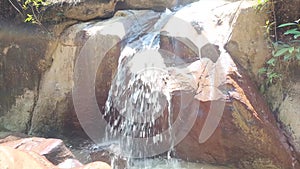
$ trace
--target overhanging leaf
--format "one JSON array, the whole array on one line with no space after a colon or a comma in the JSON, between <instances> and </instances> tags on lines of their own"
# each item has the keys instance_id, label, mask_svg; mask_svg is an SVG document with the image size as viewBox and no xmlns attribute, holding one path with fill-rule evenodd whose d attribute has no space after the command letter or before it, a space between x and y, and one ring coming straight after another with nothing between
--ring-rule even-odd
<instances>
[{"instance_id":1,"label":"overhanging leaf","mask_svg":"<svg viewBox=\"0 0 300 169\"><path fill-rule=\"evenodd\" d=\"M267 61L267 64L274 66L275 66L275 62L276 62L275 58L271 58L271 59Z\"/></svg>"},{"instance_id":2,"label":"overhanging leaf","mask_svg":"<svg viewBox=\"0 0 300 169\"><path fill-rule=\"evenodd\" d=\"M293 29L291 29L286 31L284 34L286 35L291 34L295 34L293 35L298 34L296 35L300 34L300 31L297 30L297 28Z\"/></svg>"},{"instance_id":3,"label":"overhanging leaf","mask_svg":"<svg viewBox=\"0 0 300 169\"><path fill-rule=\"evenodd\" d=\"M262 69L261 67L258 71L259 74L263 74L267 72L267 70L264 66Z\"/></svg>"},{"instance_id":4,"label":"overhanging leaf","mask_svg":"<svg viewBox=\"0 0 300 169\"><path fill-rule=\"evenodd\" d=\"M288 55L285 55L283 60L286 61L290 60L291 56L291 54L286 54Z\"/></svg>"},{"instance_id":5,"label":"overhanging leaf","mask_svg":"<svg viewBox=\"0 0 300 169\"><path fill-rule=\"evenodd\" d=\"M296 34L295 36L294 34L294 39L298 39L296 38L300 37L300 34Z\"/></svg>"},{"instance_id":6,"label":"overhanging leaf","mask_svg":"<svg viewBox=\"0 0 300 169\"><path fill-rule=\"evenodd\" d=\"M297 25L297 23L284 23L286 24L282 24L277 27L280 28L284 27Z\"/></svg>"},{"instance_id":7,"label":"overhanging leaf","mask_svg":"<svg viewBox=\"0 0 300 169\"><path fill-rule=\"evenodd\" d=\"M288 51L290 49L288 48L283 48L281 49L276 52L275 51L274 57L277 57L282 55Z\"/></svg>"},{"instance_id":8,"label":"overhanging leaf","mask_svg":"<svg viewBox=\"0 0 300 169\"><path fill-rule=\"evenodd\" d=\"M293 53L295 49L294 47L290 47L289 49L288 47L289 53Z\"/></svg>"}]
</instances>

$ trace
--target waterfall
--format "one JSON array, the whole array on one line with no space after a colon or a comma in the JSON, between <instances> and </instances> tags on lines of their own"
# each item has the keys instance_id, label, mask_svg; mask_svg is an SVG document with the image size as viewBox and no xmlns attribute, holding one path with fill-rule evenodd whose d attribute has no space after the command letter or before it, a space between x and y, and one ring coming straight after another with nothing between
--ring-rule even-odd
<instances>
[{"instance_id":1,"label":"waterfall","mask_svg":"<svg viewBox=\"0 0 300 169\"><path fill-rule=\"evenodd\" d=\"M106 105L104 116L106 117L110 117L106 132L106 141L112 141L117 142L120 146L120 150L127 156L141 157L148 156L142 152L151 151L145 149L141 151L141 147L143 149L144 145L132 145L135 144L132 138L144 138L147 142L142 144L155 144L164 140L155 126L160 126L158 118L164 115L165 107L168 113L168 126L171 126L172 121L171 98L170 90L168 89L167 82L170 78L164 62L159 54L159 34L161 29L172 14L168 9L155 24L150 32L143 35L137 39L125 45L121 53L119 60L118 70L110 90ZM172 142L172 139L168 141Z\"/></svg>"}]
</instances>

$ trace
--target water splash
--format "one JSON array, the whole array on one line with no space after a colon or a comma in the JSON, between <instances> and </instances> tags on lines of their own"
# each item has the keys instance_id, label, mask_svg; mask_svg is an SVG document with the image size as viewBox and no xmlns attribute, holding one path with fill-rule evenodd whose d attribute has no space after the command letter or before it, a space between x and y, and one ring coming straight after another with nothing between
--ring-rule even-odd
<instances>
[{"instance_id":1,"label":"water splash","mask_svg":"<svg viewBox=\"0 0 300 169\"><path fill-rule=\"evenodd\" d=\"M144 147L143 145L132 145L131 139L126 139L130 137L137 138L149 138L153 140L146 140L146 145L149 141L155 144L163 141L162 135L159 134L164 128L159 127L163 121L163 116L167 117L168 126L171 126L172 122L171 97L171 92L168 86L168 82L171 78L167 70L163 60L158 51L159 47L159 35L161 28L165 25L172 13L168 10L167 10L156 23L150 33L148 33L126 45L122 51L119 60L118 70L110 90L106 104L104 116L108 119L110 125L107 125L105 141L117 141L121 148L121 150L130 156L134 151ZM163 114L167 111L168 115ZM147 152L152 150L143 150ZM168 141L172 142L172 138ZM141 158L143 155L141 151Z\"/></svg>"}]
</instances>

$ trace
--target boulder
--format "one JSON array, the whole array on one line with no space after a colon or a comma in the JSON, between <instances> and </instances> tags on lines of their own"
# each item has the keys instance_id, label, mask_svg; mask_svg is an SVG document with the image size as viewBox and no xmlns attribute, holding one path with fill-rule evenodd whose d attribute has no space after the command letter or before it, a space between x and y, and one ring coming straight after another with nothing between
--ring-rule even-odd
<instances>
[{"instance_id":1,"label":"boulder","mask_svg":"<svg viewBox=\"0 0 300 169\"><path fill-rule=\"evenodd\" d=\"M193 74L192 84L184 83L179 79L177 84L187 86L179 88L190 89L190 95L194 95L194 101L198 103L199 111L194 115L189 104L183 111L186 116L190 116L190 121L185 122L185 124L193 124L192 128L179 144L175 145L175 156L187 160L229 165L233 165L239 168L264 168L268 167L273 168L299 168L299 163L296 159L296 155L285 134L278 128L276 120L257 90L257 88L250 79L248 74L239 64L235 64L230 56L231 52L227 53L223 47L232 33L231 24L239 25L238 20L234 20L237 8L241 11L248 9L253 5L246 2L238 2L225 5L219 8L215 8L213 2L211 8L200 3L206 3L201 1L177 12L169 21L163 29L163 38L170 39L175 39L181 43L175 43L182 48L189 47L188 51L178 56L190 57L184 55L198 55L201 60L193 62L187 66L187 74ZM182 108L182 99L175 93L172 99L173 110L175 114L174 117L179 116ZM161 43L163 49L178 49L178 46L173 46L174 43ZM214 91L219 91L223 97L212 97ZM173 29L180 25L181 30ZM187 32L181 31L184 27ZM204 5L206 9L200 8ZM190 19L188 16L194 16ZM195 12L199 10L203 12Z\"/></svg>"},{"instance_id":2,"label":"boulder","mask_svg":"<svg viewBox=\"0 0 300 169\"><path fill-rule=\"evenodd\" d=\"M226 103L222 117L217 127L209 139L203 143L199 141L209 117L210 109L212 109L211 105L218 101L199 102L199 108L201 112L197 118L193 127L189 133L180 144L176 145L176 155L181 158L193 161L203 161L211 163L224 164L231 164L239 168L264 168L267 166L274 168L292 168L300 164L294 159L296 157L286 137L277 126L275 118L266 105L253 84L244 72L239 71L241 76L237 74L228 74L226 85L226 91L229 93L227 97ZM208 123L215 123L215 121L211 121Z\"/></svg>"},{"instance_id":3,"label":"boulder","mask_svg":"<svg viewBox=\"0 0 300 169\"><path fill-rule=\"evenodd\" d=\"M43 169L55 168L55 166L44 157L34 152L17 150L11 147L4 146L0 146L0 168L3 169L30 169L34 168Z\"/></svg>"},{"instance_id":4,"label":"boulder","mask_svg":"<svg viewBox=\"0 0 300 169\"><path fill-rule=\"evenodd\" d=\"M43 156L55 165L56 165L63 162L67 159L74 158L74 156L71 152L64 144L62 140L58 139L49 139L33 137L34 138L30 138L18 139L20 140L6 142L1 144L1 146L5 146L12 147L12 148L24 151L31 151Z\"/></svg>"},{"instance_id":5,"label":"boulder","mask_svg":"<svg viewBox=\"0 0 300 169\"><path fill-rule=\"evenodd\" d=\"M66 165L67 162L64 162L64 166L62 163L57 166L56 166L50 162L43 156L37 153L32 151L15 149L7 146L2 146L1 144L0 149L0 169L53 169L57 169L61 168L68 169L66 168L87 169L111 169L111 167L107 164L103 162L96 162L90 163L84 166L75 160L68 160L69 165Z\"/></svg>"},{"instance_id":6,"label":"boulder","mask_svg":"<svg viewBox=\"0 0 300 169\"><path fill-rule=\"evenodd\" d=\"M117 10L126 9L126 10L139 9L160 11L164 11L167 8L173 9L177 7L191 3L198 0L169 0L165 1L161 0L144 0L140 1L136 0L86 0L82 1L58 0L49 0L49 5L43 7L42 11L39 15L43 16L41 22L49 22L47 23L56 22L61 22L65 20L71 20L88 21L94 19L102 19L111 18Z\"/></svg>"},{"instance_id":7,"label":"boulder","mask_svg":"<svg viewBox=\"0 0 300 169\"><path fill-rule=\"evenodd\" d=\"M227 44L226 42L225 48L230 54L237 64L238 64L248 72L248 75L256 79L257 82L259 83L258 73L259 69L263 67L267 60L271 57L271 53L268 44L268 40L266 36L266 29L264 26L269 17L266 10L256 10L253 3L253 6L248 6L250 7L240 9L236 18L236 20L232 27L232 34L229 38Z\"/></svg>"},{"instance_id":8,"label":"boulder","mask_svg":"<svg viewBox=\"0 0 300 169\"><path fill-rule=\"evenodd\" d=\"M43 16L43 22L63 21L65 19L70 19L75 20L86 21L99 18L109 18L113 16L115 10L116 0L87 0L81 1L59 0L49 0L50 5L47 5L46 8L42 14Z\"/></svg>"},{"instance_id":9,"label":"boulder","mask_svg":"<svg viewBox=\"0 0 300 169\"><path fill-rule=\"evenodd\" d=\"M0 144L3 143L11 141L19 140L20 139L29 137L28 135L21 133L4 132L0 132Z\"/></svg>"}]
</instances>

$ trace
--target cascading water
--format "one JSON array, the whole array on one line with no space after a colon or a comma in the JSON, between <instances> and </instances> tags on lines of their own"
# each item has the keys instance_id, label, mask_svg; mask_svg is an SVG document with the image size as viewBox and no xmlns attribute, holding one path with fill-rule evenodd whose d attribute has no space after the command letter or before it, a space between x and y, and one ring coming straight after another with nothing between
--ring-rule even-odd
<instances>
[{"instance_id":1,"label":"cascading water","mask_svg":"<svg viewBox=\"0 0 300 169\"><path fill-rule=\"evenodd\" d=\"M124 168L124 165L117 164L120 156L128 158L124 160L128 168L214 168L200 164L196 167L184 167L184 162L170 157L175 144L178 157L189 158L188 152L180 152L179 147L184 138L190 139L191 134L196 137L199 133L198 144L202 144L213 134L222 116L223 106L218 102L208 114L203 129L198 133L191 133L195 123L202 115L199 105L199 101L206 101L221 100L223 96L222 92L217 89L223 82L223 74L227 63L226 57L220 54L218 47L222 49L223 35L220 28L209 34L210 42L206 37L207 30L214 29L215 23L211 21L214 17L202 2L192 8L181 9L174 14L168 11L163 14L150 12L139 19L134 12L124 21L118 23L119 18L115 18L116 23L111 26L107 26L103 23L97 25L96 29L88 29L88 33L94 35L87 42L83 48L78 63L80 68L87 67L87 69L78 69L79 77L87 77L79 79L75 92L80 99L74 99L78 109L80 122L88 135L98 145L93 145L91 154L100 152L104 149L109 151L112 168ZM109 49L118 48L112 50L114 54L118 52L121 45L121 54L115 61L113 66L114 79L110 85L111 72L108 73L109 81L103 80L96 84L106 84L104 94L101 101L96 100L95 92L99 93L104 90L94 91L97 75L97 69L102 61L110 56ZM104 107L105 111L101 112L107 95L107 88L110 88L106 102ZM97 157L91 161L98 160L110 163L110 161ZM104 37L110 39L104 44ZM115 64L118 58L118 69ZM118 28L111 31L111 27ZM192 18L201 18L196 20ZM101 140L105 135L105 139Z\"/></svg>"},{"instance_id":2,"label":"cascading water","mask_svg":"<svg viewBox=\"0 0 300 169\"><path fill-rule=\"evenodd\" d=\"M167 68L158 52L159 48L159 32L168 20L172 13L167 10L156 23L150 33L144 35L138 39L127 44L122 51L119 60L118 70L110 90L107 102L104 116L109 117L108 121L111 124L107 126L106 135L106 141L111 141L115 142L119 145L123 155L137 157L147 157L145 152L149 153L150 150L146 148L143 144L153 143L154 144L164 141L168 141L172 148L168 152L169 157L173 146L173 139L164 140L160 134L161 130L165 128L159 128L164 119L158 117L166 116L167 118L168 126L171 126L172 121L171 98L171 93L170 88L168 85L172 80L166 68ZM136 145L132 140L132 138L146 138L144 142L140 145ZM164 114L167 110L168 114ZM154 154L154 152L149 154Z\"/></svg>"}]
</instances>

